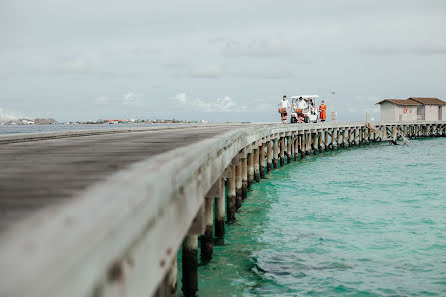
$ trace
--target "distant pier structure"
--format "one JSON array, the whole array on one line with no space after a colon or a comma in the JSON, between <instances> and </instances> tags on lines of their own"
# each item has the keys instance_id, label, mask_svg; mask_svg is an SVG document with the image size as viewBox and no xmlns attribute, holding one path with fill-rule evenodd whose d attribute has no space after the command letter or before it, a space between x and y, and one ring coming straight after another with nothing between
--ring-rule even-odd
<instances>
[{"instance_id":1,"label":"distant pier structure","mask_svg":"<svg viewBox=\"0 0 446 297\"><path fill-rule=\"evenodd\" d=\"M177 296L177 252L182 249L182 281L180 289L186 297L198 295L198 264L212 261L214 237L224 239L226 223L235 220L251 185L262 180L271 171L309 156L346 147L364 146L374 142L387 141L396 143L401 140L407 143L410 139L446 136L446 121L408 121L400 122L298 124L233 124L79 131L0 136L0 270L0 296L15 297L31 296L36 297Z\"/></svg>"}]
</instances>

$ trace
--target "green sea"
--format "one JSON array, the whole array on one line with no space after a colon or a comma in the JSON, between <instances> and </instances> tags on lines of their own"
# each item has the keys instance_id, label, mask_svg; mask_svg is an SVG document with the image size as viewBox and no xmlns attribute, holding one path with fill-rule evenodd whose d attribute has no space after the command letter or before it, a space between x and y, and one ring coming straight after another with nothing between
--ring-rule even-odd
<instances>
[{"instance_id":1,"label":"green sea","mask_svg":"<svg viewBox=\"0 0 446 297\"><path fill-rule=\"evenodd\" d=\"M325 153L303 159L267 174L267 178L252 186L249 195L238 212L236 222L226 226L226 235L223 242L217 240L212 261L199 265L199 296L446 296L446 137L412 141L409 145L392 146L387 143L374 144ZM181 296L181 259L179 259L178 295Z\"/></svg>"}]
</instances>

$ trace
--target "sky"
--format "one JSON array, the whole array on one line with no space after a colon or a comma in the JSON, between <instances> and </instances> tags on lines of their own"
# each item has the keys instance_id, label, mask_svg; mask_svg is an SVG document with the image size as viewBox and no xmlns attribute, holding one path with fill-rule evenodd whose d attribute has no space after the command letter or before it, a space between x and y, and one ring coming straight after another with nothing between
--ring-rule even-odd
<instances>
[{"instance_id":1,"label":"sky","mask_svg":"<svg viewBox=\"0 0 446 297\"><path fill-rule=\"evenodd\" d=\"M384 98L431 97L446 99L446 0L318 0L194 1L81 0L71 1L49 0L0 0L0 119L19 117L50 117L62 121L132 118L265 122L280 121L276 106L283 95L317 94L327 103L328 113L337 111L339 121L364 120L366 112L379 120L379 106L374 104Z\"/></svg>"}]
</instances>

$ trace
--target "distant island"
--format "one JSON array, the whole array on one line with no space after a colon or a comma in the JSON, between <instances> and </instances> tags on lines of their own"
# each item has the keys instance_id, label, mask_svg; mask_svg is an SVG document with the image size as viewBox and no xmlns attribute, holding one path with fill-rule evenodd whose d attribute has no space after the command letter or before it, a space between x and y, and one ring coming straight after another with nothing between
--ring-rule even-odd
<instances>
[{"instance_id":1,"label":"distant island","mask_svg":"<svg viewBox=\"0 0 446 297\"><path fill-rule=\"evenodd\" d=\"M145 119L102 119L91 121L85 121L63 122L59 122L52 118L38 118L32 119L26 118L19 118L21 119L16 119L0 122L0 125L45 125L68 124L137 124L144 123L153 124L161 123L159 124L184 123L199 123L203 124L208 123L208 121L202 120L190 121L171 119L157 119L153 120Z\"/></svg>"},{"instance_id":2,"label":"distant island","mask_svg":"<svg viewBox=\"0 0 446 297\"><path fill-rule=\"evenodd\" d=\"M0 125L34 125L32 124L41 125L45 125L58 124L58 123L55 119L49 118L37 118L33 119L25 118L21 118L19 119L15 119L4 122L0 122Z\"/></svg>"}]
</instances>

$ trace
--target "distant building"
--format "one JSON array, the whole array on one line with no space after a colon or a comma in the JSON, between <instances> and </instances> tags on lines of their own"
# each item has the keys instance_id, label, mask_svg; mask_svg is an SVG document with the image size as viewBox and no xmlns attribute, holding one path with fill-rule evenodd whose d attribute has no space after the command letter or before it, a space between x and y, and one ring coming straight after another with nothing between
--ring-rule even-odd
<instances>
[{"instance_id":1,"label":"distant building","mask_svg":"<svg viewBox=\"0 0 446 297\"><path fill-rule=\"evenodd\" d=\"M380 116L380 121L408 121L425 120L429 121L442 120L446 119L446 102L436 98L432 98L412 97L408 99L384 99L376 104L380 104L381 111Z\"/></svg>"}]
</instances>

